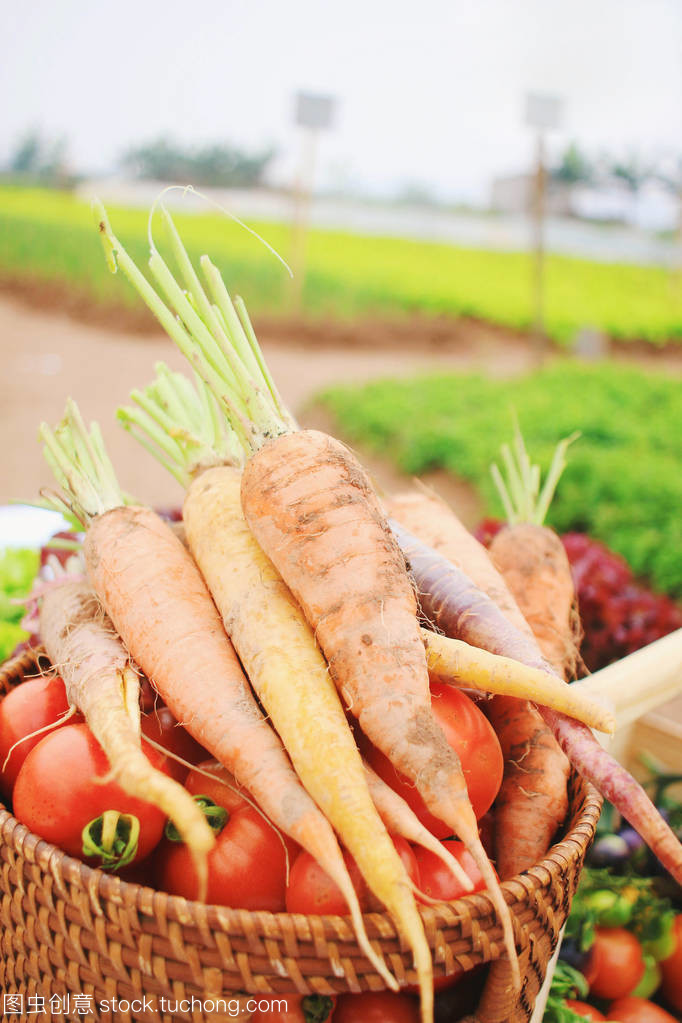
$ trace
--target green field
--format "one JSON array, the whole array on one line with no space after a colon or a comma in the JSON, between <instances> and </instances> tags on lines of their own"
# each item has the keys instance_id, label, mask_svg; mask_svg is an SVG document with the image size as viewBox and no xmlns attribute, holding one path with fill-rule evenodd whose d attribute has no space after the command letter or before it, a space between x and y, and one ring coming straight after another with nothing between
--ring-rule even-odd
<instances>
[{"instance_id":1,"label":"green field","mask_svg":"<svg viewBox=\"0 0 682 1023\"><path fill-rule=\"evenodd\" d=\"M428 315L470 316L513 328L527 329L531 322L531 265L527 254L485 251L410 240L316 230L309 234L307 272L303 300L306 315L352 318L373 314L391 316L418 311ZM107 272L89 207L65 193L0 187L0 279L29 278L61 284L86 300L113 305L135 306L138 302L131 289ZM547 258L547 329L558 343L569 343L580 328L590 324L621 340L642 339L655 344L682 340L682 286L663 268L601 263L553 255ZM177 216L176 220L192 256L208 252L224 273L229 288L243 295L253 314L284 310L290 283L283 267L254 237L220 215ZM145 211L110 208L111 225L137 260L145 260L147 219ZM292 244L288 225L250 222L286 258Z\"/></svg>"},{"instance_id":2,"label":"green field","mask_svg":"<svg viewBox=\"0 0 682 1023\"><path fill-rule=\"evenodd\" d=\"M682 385L678 379L618 366L589 367L562 363L511 382L470 375L427 376L409 380L376 382L361 388L344 387L328 391L321 399L333 414L343 436L392 458L404 471L415 475L438 466L473 483L483 497L490 513L502 516L502 507L490 477L490 463L499 459L500 444L512 440L515 412L531 455L546 471L556 442L579 429L582 435L569 449L567 466L547 521L561 531L576 530L587 532L624 556L636 573L672 596L682 597Z\"/></svg>"}]
</instances>

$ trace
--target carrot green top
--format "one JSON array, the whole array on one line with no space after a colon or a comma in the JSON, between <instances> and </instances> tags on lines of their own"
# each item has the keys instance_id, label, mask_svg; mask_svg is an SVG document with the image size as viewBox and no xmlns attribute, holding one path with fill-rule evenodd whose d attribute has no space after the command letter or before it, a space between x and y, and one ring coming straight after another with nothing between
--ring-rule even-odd
<instances>
[{"instance_id":1,"label":"carrot green top","mask_svg":"<svg viewBox=\"0 0 682 1023\"><path fill-rule=\"evenodd\" d=\"M283 403L266 365L243 301L238 296L233 302L218 270L205 254L199 261L205 285L201 281L186 251L171 217L162 204L159 209L184 288L180 285L150 238L149 269L165 301L137 267L113 232L101 202L95 200L93 207L109 267L114 273L119 266L171 338L211 390L244 449L251 455L269 438L297 429L296 424Z\"/></svg>"},{"instance_id":2,"label":"carrot green top","mask_svg":"<svg viewBox=\"0 0 682 1023\"><path fill-rule=\"evenodd\" d=\"M566 465L566 452L569 446L580 435L576 431L558 444L543 486L540 491L540 467L531 463L520 428L516 422L513 445L502 444L501 453L506 473L506 481L496 463L491 466L491 473L504 507L509 526L524 523L539 525L543 524L559 480Z\"/></svg>"},{"instance_id":3,"label":"carrot green top","mask_svg":"<svg viewBox=\"0 0 682 1023\"><path fill-rule=\"evenodd\" d=\"M50 492L44 495L49 503L59 511L66 510L67 514L73 514L84 526L96 516L110 509L129 503L119 484L112 464L106 452L99 425L92 421L89 432L75 401L68 398L64 418L52 431L44 421L39 428L39 436L44 442L44 456L62 490L62 494Z\"/></svg>"},{"instance_id":4,"label":"carrot green top","mask_svg":"<svg viewBox=\"0 0 682 1023\"><path fill-rule=\"evenodd\" d=\"M207 468L218 465L242 465L244 461L244 450L212 393L201 378L195 375L195 388L185 375L173 372L161 361L155 367L157 376L144 390L134 389L130 396L136 407L122 406L117 411L117 419L186 489L194 477Z\"/></svg>"}]
</instances>

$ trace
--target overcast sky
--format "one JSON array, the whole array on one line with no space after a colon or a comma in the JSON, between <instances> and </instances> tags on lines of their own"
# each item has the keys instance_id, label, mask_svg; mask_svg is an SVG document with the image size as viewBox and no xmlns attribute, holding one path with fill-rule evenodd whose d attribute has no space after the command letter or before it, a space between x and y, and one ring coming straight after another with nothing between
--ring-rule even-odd
<instances>
[{"instance_id":1,"label":"overcast sky","mask_svg":"<svg viewBox=\"0 0 682 1023\"><path fill-rule=\"evenodd\" d=\"M532 137L522 118L526 91L556 92L566 104L562 128L550 137L555 151L574 138L591 152L682 153L682 0L279 0L203 0L195 4L156 0L33 0L23 3L2 0L0 161L5 161L20 136L33 127L48 137L66 136L71 160L78 170L101 171L112 167L125 147L166 134L187 144L226 141L255 149L272 143L280 154L273 171L285 181L299 162L301 140L292 124L293 97L298 89L331 93L339 99L335 127L319 139L317 180L324 185L350 184L387 192L406 182L421 183L452 199L485 199L493 175L525 168L532 155Z\"/></svg>"}]
</instances>

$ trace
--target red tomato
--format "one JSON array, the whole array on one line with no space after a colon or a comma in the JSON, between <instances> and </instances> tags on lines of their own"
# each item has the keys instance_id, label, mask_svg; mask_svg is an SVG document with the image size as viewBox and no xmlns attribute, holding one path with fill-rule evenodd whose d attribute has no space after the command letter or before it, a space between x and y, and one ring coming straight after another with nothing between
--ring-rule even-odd
<instances>
[{"instance_id":1,"label":"red tomato","mask_svg":"<svg viewBox=\"0 0 682 1023\"><path fill-rule=\"evenodd\" d=\"M630 996L616 1000L609 1007L606 1017L599 1017L600 1019L617 1020L621 1023L677 1023L676 1017L671 1015L659 1006L645 999Z\"/></svg>"},{"instance_id":2,"label":"red tomato","mask_svg":"<svg viewBox=\"0 0 682 1023\"><path fill-rule=\"evenodd\" d=\"M566 1006L571 1009L577 1014L594 1023L600 1023L607 1018L593 1006L585 1002L577 1000L565 999Z\"/></svg>"},{"instance_id":3,"label":"red tomato","mask_svg":"<svg viewBox=\"0 0 682 1023\"><path fill-rule=\"evenodd\" d=\"M285 906L286 870L286 858L284 846L268 821L252 807L247 806L230 816L216 840L216 845L208 854L208 880L207 899L208 903L252 910L284 911ZM193 900L198 896L198 885L195 867L189 848L183 843L164 840L157 851L155 863L158 888Z\"/></svg>"},{"instance_id":4,"label":"red tomato","mask_svg":"<svg viewBox=\"0 0 682 1023\"><path fill-rule=\"evenodd\" d=\"M460 758L472 805L477 818L481 818L492 805L501 784L504 764L500 745L492 725L472 700L455 688L446 684L432 682L431 689L433 711L450 744ZM393 767L388 759L366 740L361 740L363 752L376 773L405 799L424 825L437 837L443 839L452 834L452 828L432 815L413 785Z\"/></svg>"},{"instance_id":5,"label":"red tomato","mask_svg":"<svg viewBox=\"0 0 682 1023\"><path fill-rule=\"evenodd\" d=\"M9 800L19 771L28 753L45 737L45 733L27 738L14 748L5 765L7 757L15 743L50 724L56 725L59 718L69 710L63 679L55 676L47 677L42 676L25 682L11 690L0 703L0 793ZM67 723L82 719L79 714L78 718L70 717Z\"/></svg>"},{"instance_id":6,"label":"red tomato","mask_svg":"<svg viewBox=\"0 0 682 1023\"><path fill-rule=\"evenodd\" d=\"M434 1016L437 1023L450 1023L455 1020L462 1020L474 1016L480 1001L483 989L488 972L488 964L479 964L465 972L461 972L450 977L437 978L435 982L435 1011Z\"/></svg>"},{"instance_id":7,"label":"red tomato","mask_svg":"<svg viewBox=\"0 0 682 1023\"><path fill-rule=\"evenodd\" d=\"M67 563L69 558L73 556L72 549L47 546L43 546L40 550L40 564L41 568L46 565L49 559L56 557L60 564L64 567ZM62 540L77 541L82 540L82 534L71 531L59 531L52 534L48 544L55 540Z\"/></svg>"},{"instance_id":8,"label":"red tomato","mask_svg":"<svg viewBox=\"0 0 682 1023\"><path fill-rule=\"evenodd\" d=\"M116 871L117 876L124 881L154 888L156 884L154 869L154 852L143 860L137 861L121 868Z\"/></svg>"},{"instance_id":9,"label":"red tomato","mask_svg":"<svg viewBox=\"0 0 682 1023\"><path fill-rule=\"evenodd\" d=\"M195 765L202 770L190 770L184 782L184 787L193 795L204 795L211 799L216 805L224 807L229 813L233 813L251 804L240 793L238 784L229 771L216 760L203 760ZM209 773L215 777L208 777Z\"/></svg>"},{"instance_id":10,"label":"red tomato","mask_svg":"<svg viewBox=\"0 0 682 1023\"><path fill-rule=\"evenodd\" d=\"M464 971L457 967L453 973L435 977L433 981L433 990L436 993L459 986L463 980ZM400 987L404 993L418 995L419 993L419 988L418 984L405 984Z\"/></svg>"},{"instance_id":11,"label":"red tomato","mask_svg":"<svg viewBox=\"0 0 682 1023\"><path fill-rule=\"evenodd\" d=\"M61 728L43 738L27 756L17 778L14 791L14 811L17 818L34 832L72 855L99 866L102 857L84 857L82 830L109 809L134 816L139 820L140 829L136 852L130 863L145 858L160 840L165 822L165 814L152 804L128 795L114 781L100 782L111 771L107 758L86 724L72 724ZM159 769L165 770L166 758L145 743L143 748L150 762Z\"/></svg>"},{"instance_id":12,"label":"red tomato","mask_svg":"<svg viewBox=\"0 0 682 1023\"><path fill-rule=\"evenodd\" d=\"M286 907L288 912L316 915L348 915L349 910L345 899L337 885L307 851L301 851L291 867L286 896ZM349 852L344 849L344 859L363 912L379 904L370 892L355 861ZM397 850L409 875L418 887L419 878L415 855L408 843L399 836L391 836Z\"/></svg>"},{"instance_id":13,"label":"red tomato","mask_svg":"<svg viewBox=\"0 0 682 1023\"><path fill-rule=\"evenodd\" d=\"M330 996L285 994L281 995L254 997L253 1000L264 1006L268 1003L277 1007L257 1009L250 1019L251 1023L309 1023L313 1020L317 1023L325 1023L332 1018L336 998Z\"/></svg>"},{"instance_id":14,"label":"red tomato","mask_svg":"<svg viewBox=\"0 0 682 1023\"><path fill-rule=\"evenodd\" d=\"M645 972L645 964L640 943L632 933L623 928L609 928L597 927L595 931L595 940L591 950L591 957L585 972L591 995L608 1000L622 998L630 994L636 987Z\"/></svg>"},{"instance_id":15,"label":"red tomato","mask_svg":"<svg viewBox=\"0 0 682 1023\"><path fill-rule=\"evenodd\" d=\"M432 898L448 901L456 899L468 894L444 862L433 853L422 847L417 847L415 851L420 877L420 890ZM472 857L461 842L452 839L441 842L443 846L455 857L474 884L473 892L485 889L486 885L481 874Z\"/></svg>"},{"instance_id":16,"label":"red tomato","mask_svg":"<svg viewBox=\"0 0 682 1023\"><path fill-rule=\"evenodd\" d=\"M207 758L209 754L177 721L168 707L164 705L157 707L141 718L141 726L143 734L169 751L191 764L195 764ZM182 784L188 773L188 767L173 758L169 758L169 774Z\"/></svg>"},{"instance_id":17,"label":"red tomato","mask_svg":"<svg viewBox=\"0 0 682 1023\"><path fill-rule=\"evenodd\" d=\"M365 992L358 994L344 994L339 996L333 1017L333 1023L419 1023L420 1017L418 1001L409 994L386 992Z\"/></svg>"},{"instance_id":18,"label":"red tomato","mask_svg":"<svg viewBox=\"0 0 682 1023\"><path fill-rule=\"evenodd\" d=\"M286 908L288 912L316 915L348 915L348 907L346 901L338 887L309 852L304 850L299 853L291 868L286 893ZM355 889L358 893L362 890L363 882L362 876L350 853L344 851L344 860Z\"/></svg>"},{"instance_id":19,"label":"red tomato","mask_svg":"<svg viewBox=\"0 0 682 1023\"><path fill-rule=\"evenodd\" d=\"M666 1000L677 1012L682 1013L682 914L677 914L673 924L673 934L675 942L675 947L671 955L659 963L662 974L662 982L661 989Z\"/></svg>"}]
</instances>

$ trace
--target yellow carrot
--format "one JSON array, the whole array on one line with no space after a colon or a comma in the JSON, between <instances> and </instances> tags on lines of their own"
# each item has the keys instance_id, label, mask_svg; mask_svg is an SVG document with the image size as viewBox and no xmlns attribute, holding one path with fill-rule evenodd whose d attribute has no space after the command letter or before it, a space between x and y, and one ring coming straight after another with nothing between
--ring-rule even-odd
<instances>
[{"instance_id":1,"label":"yellow carrot","mask_svg":"<svg viewBox=\"0 0 682 1023\"><path fill-rule=\"evenodd\" d=\"M207 469L190 487L185 500L183 514L188 542L253 686L291 758L297 774L353 856L370 889L382 902L413 950L426 1019L432 1015L432 967L430 953L406 871L373 804L359 754L326 663L305 618L281 578L253 538L244 519L240 501L241 473L226 466ZM395 987L395 981L367 941L356 900L345 891L360 943L386 982Z\"/></svg>"},{"instance_id":2,"label":"yellow carrot","mask_svg":"<svg viewBox=\"0 0 682 1023\"><path fill-rule=\"evenodd\" d=\"M489 653L460 640L453 639L423 628L422 633L426 648L429 671L442 682L459 682L469 688L492 694L509 696L531 701L564 713L595 729L612 735L615 729L615 718L609 710L595 700L587 698L579 689L567 685L556 676L537 668L528 667L511 658Z\"/></svg>"},{"instance_id":3,"label":"yellow carrot","mask_svg":"<svg viewBox=\"0 0 682 1023\"><path fill-rule=\"evenodd\" d=\"M189 391L187 380L158 366L156 381L143 392L132 393L141 410L121 409L118 416L137 434L142 431L148 441L163 446L167 457L173 457L176 474L187 487L183 513L186 540L218 607L229 635L262 704L282 740L303 785L319 805L354 858L371 891L381 900L412 947L423 992L423 1010L427 1018L432 1012L432 969L430 955L407 874L373 803L359 753L325 661L306 620L281 578L255 541L244 520L240 499L241 470L224 465L208 465L233 457L224 437L216 437L213 407L204 390ZM340 886L354 921L359 943L387 983L396 986L393 978L367 941L355 892L345 877ZM166 424L166 409L173 409L172 440L159 435L155 424Z\"/></svg>"}]
</instances>

